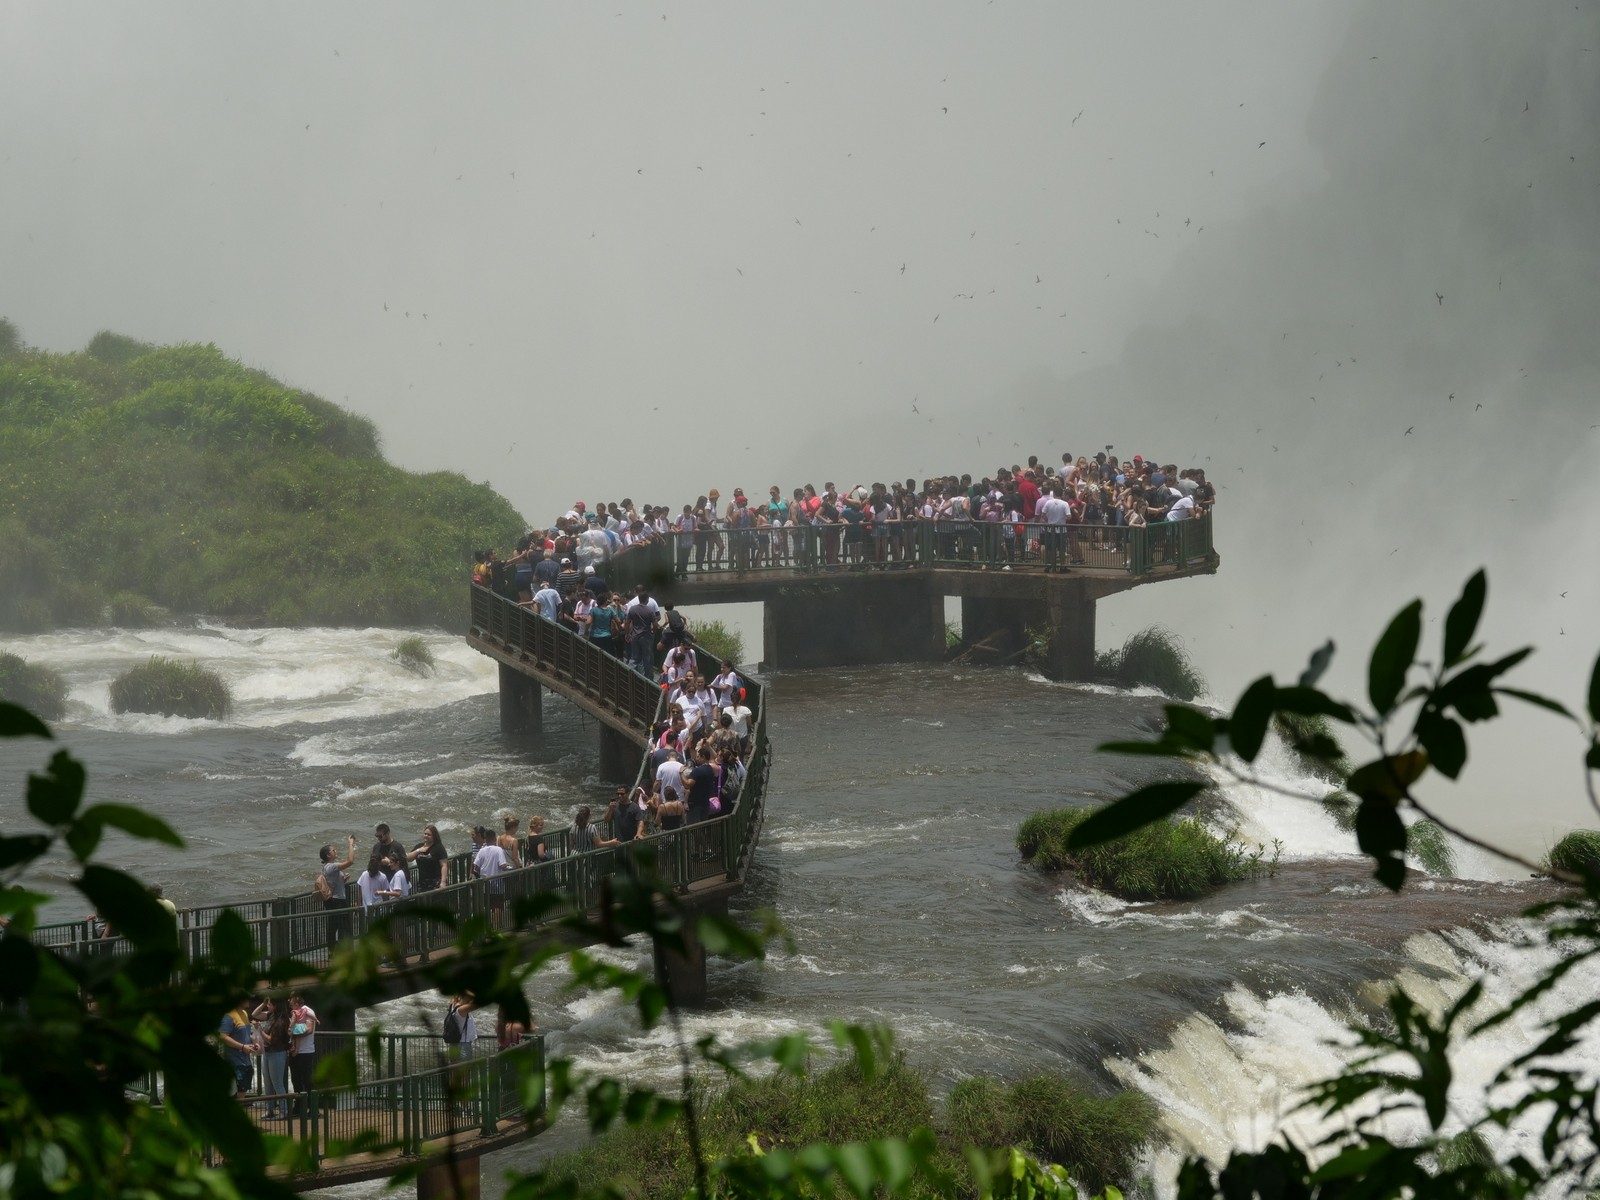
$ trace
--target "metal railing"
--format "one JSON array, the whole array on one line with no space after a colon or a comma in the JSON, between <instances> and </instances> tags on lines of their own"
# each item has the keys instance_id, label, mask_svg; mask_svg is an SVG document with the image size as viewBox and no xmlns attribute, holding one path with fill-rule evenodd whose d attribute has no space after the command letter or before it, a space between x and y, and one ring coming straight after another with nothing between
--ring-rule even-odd
<instances>
[{"instance_id":1,"label":"metal railing","mask_svg":"<svg viewBox=\"0 0 1600 1200\"><path fill-rule=\"evenodd\" d=\"M443 867L445 886L369 907L328 908L311 893L182 909L177 914L180 949L193 960L210 954L213 923L231 909L247 924L256 949L255 967L264 973L274 960L293 957L314 967L326 966L335 945L388 920L396 951L395 966L422 959L456 942L456 931L439 914L457 923L480 917L496 928L507 931L518 899L555 892L568 901L568 911L595 912L606 896L607 880L619 874L653 871L681 895L708 879L740 879L758 838L770 761L764 684L742 673L752 714L752 748L740 794L730 813L680 829L660 832L624 845L572 855L569 830L542 833L552 859L485 879L471 879L471 852L454 854ZM472 587L474 629L495 630L511 644L531 646L551 660L575 665L581 677L596 654L619 669L597 674L599 687L614 686L618 712L658 711L663 695L660 687L563 628L483 588ZM127 943L113 932L105 936L88 919L37 927L34 941L70 953L91 955L127 953ZM554 910L525 931L533 934L564 919ZM638 778L642 780L649 754L644 754ZM523 838L524 862L530 840Z\"/></svg>"},{"instance_id":2,"label":"metal railing","mask_svg":"<svg viewBox=\"0 0 1600 1200\"><path fill-rule=\"evenodd\" d=\"M770 573L816 573L849 569L896 569L943 566L1062 570L1078 567L1116 571L1136 575L1183 568L1213 558L1211 514L1186 520L1138 527L1085 524L1056 525L984 521L914 520L881 526L806 525L750 530L723 529L711 532L671 532L656 541L626 549L603 565L608 584L619 592L628 592L641 582L653 588L666 579Z\"/></svg>"},{"instance_id":3,"label":"metal railing","mask_svg":"<svg viewBox=\"0 0 1600 1200\"><path fill-rule=\"evenodd\" d=\"M530 1106L525 1078L542 1076L547 1062L544 1036L536 1035L502 1051L463 1054L431 1037L439 1052L427 1068L404 1074L366 1076L351 1085L312 1088L303 1093L249 1096L239 1101L270 1131L283 1133L301 1142L310 1153L313 1170L337 1163L351 1144L361 1138L359 1153L366 1157L381 1149L398 1156L417 1157L428 1143L451 1136L498 1134L507 1121L537 1121L546 1112L546 1093L541 1083ZM278 1108L290 1113L286 1120L270 1119L263 1114Z\"/></svg>"}]
</instances>

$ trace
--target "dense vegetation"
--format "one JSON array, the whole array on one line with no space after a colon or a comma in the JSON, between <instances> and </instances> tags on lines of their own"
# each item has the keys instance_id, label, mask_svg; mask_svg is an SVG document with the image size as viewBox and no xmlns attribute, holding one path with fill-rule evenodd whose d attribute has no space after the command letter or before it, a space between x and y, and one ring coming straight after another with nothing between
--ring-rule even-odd
<instances>
[{"instance_id":1,"label":"dense vegetation","mask_svg":"<svg viewBox=\"0 0 1600 1200\"><path fill-rule=\"evenodd\" d=\"M420 635L410 635L401 639L391 652L391 657L408 669L423 675L432 674L436 666L434 655Z\"/></svg>"},{"instance_id":2,"label":"dense vegetation","mask_svg":"<svg viewBox=\"0 0 1600 1200\"><path fill-rule=\"evenodd\" d=\"M1250 850L1231 838L1219 838L1194 819L1152 822L1124 836L1081 849L1069 846L1070 835L1096 810L1079 807L1034 813L1019 826L1016 843L1024 858L1047 870L1072 869L1088 885L1125 899L1137 901L1189 899L1204 895L1227 883L1246 878L1263 869L1263 849Z\"/></svg>"},{"instance_id":3,"label":"dense vegetation","mask_svg":"<svg viewBox=\"0 0 1600 1200\"><path fill-rule=\"evenodd\" d=\"M944 1169L956 1174L965 1146L991 1150L1017 1145L1045 1161L1067 1165L1075 1179L1097 1192L1108 1184L1126 1188L1134 1185L1139 1150L1155 1137L1155 1107L1144 1094L1127 1090L1101 1099L1057 1076L1038 1076L1007 1085L987 1077L961 1081L939 1113L923 1078L893 1054L867 1079L853 1059L797 1076L781 1074L739 1080L703 1099L697 1118L703 1153L712 1158L748 1152L752 1137L765 1151L777 1145L795 1150L815 1142L839 1142L909 1136L920 1127L932 1127L937 1139L936 1155ZM676 1200L694 1191L694 1155L682 1120L666 1125L619 1128L578 1151L552 1160L548 1169L552 1181L605 1180L631 1200ZM935 1196L933 1189L911 1186L905 1196Z\"/></svg>"},{"instance_id":4,"label":"dense vegetation","mask_svg":"<svg viewBox=\"0 0 1600 1200\"><path fill-rule=\"evenodd\" d=\"M1205 683L1180 640L1174 633L1160 626L1152 626L1134 634L1120 647L1101 652L1096 657L1096 672L1108 682L1120 687L1150 686L1177 700L1193 700L1204 691Z\"/></svg>"},{"instance_id":5,"label":"dense vegetation","mask_svg":"<svg viewBox=\"0 0 1600 1200\"><path fill-rule=\"evenodd\" d=\"M48 720L59 720L65 711L66 683L60 674L44 666L29 663L15 654L0 651L0 699L27 708Z\"/></svg>"},{"instance_id":6,"label":"dense vegetation","mask_svg":"<svg viewBox=\"0 0 1600 1200\"><path fill-rule=\"evenodd\" d=\"M220 718L227 715L232 706L231 690L220 676L193 663L185 664L160 656L152 656L149 660L126 671L113 681L110 688L110 705L116 713L134 712L193 718Z\"/></svg>"},{"instance_id":7,"label":"dense vegetation","mask_svg":"<svg viewBox=\"0 0 1600 1200\"><path fill-rule=\"evenodd\" d=\"M525 524L503 497L450 471L413 475L384 461L373 422L228 358L213 345L152 346L103 332L81 353L57 354L27 349L9 324L0 351L0 628L26 631L73 624L148 622L161 608L246 622L460 626L463 584L472 547L513 543Z\"/></svg>"},{"instance_id":8,"label":"dense vegetation","mask_svg":"<svg viewBox=\"0 0 1600 1200\"><path fill-rule=\"evenodd\" d=\"M699 656L700 665L709 680L721 661L730 661L736 664L744 663L745 646L742 634L731 628L723 620L711 619L696 619L689 622L690 629L701 652Z\"/></svg>"}]
</instances>

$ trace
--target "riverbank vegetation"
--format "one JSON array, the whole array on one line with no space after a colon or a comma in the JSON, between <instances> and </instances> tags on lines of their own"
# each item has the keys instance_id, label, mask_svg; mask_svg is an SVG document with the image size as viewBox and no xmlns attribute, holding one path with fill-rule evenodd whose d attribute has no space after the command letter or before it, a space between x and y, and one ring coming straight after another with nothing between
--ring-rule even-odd
<instances>
[{"instance_id":1,"label":"riverbank vegetation","mask_svg":"<svg viewBox=\"0 0 1600 1200\"><path fill-rule=\"evenodd\" d=\"M64 678L57 672L47 667L31 663L12 653L0 652L0 699L28 709L47 720L59 720L65 713L67 688Z\"/></svg>"},{"instance_id":2,"label":"riverbank vegetation","mask_svg":"<svg viewBox=\"0 0 1600 1200\"><path fill-rule=\"evenodd\" d=\"M706 1159L747 1154L755 1144L765 1153L779 1146L795 1151L816 1142L864 1142L884 1138L906 1138L919 1128L932 1128L937 1142L936 1161L953 1175L962 1176L965 1147L990 1150L1016 1145L1044 1161L1066 1165L1075 1179L1097 1193L1108 1184L1127 1189L1134 1185L1139 1151L1155 1137L1155 1106L1144 1094L1128 1090L1098 1098L1059 1076L1038 1075L1009 1085L990 1078L967 1079L956 1085L944 1105L935 1104L925 1079L894 1053L878 1063L876 1073L867 1079L854 1059L795 1076L782 1073L737 1081L701 1097L696 1122ZM605 1179L629 1200L673 1200L695 1192L694 1157L682 1120L662 1126L637 1125L614 1130L578 1151L552 1159L547 1168L551 1182ZM935 1196L913 1182L903 1197Z\"/></svg>"},{"instance_id":3,"label":"riverbank vegetation","mask_svg":"<svg viewBox=\"0 0 1600 1200\"><path fill-rule=\"evenodd\" d=\"M131 712L183 717L221 719L232 710L232 695L227 683L218 675L193 663L183 663L160 656L152 656L148 661L129 669L112 682L110 689L111 708L117 713Z\"/></svg>"},{"instance_id":4,"label":"riverbank vegetation","mask_svg":"<svg viewBox=\"0 0 1600 1200\"><path fill-rule=\"evenodd\" d=\"M1175 699L1192 701L1204 691L1205 682L1177 635L1161 626L1152 626L1133 634L1119 647L1101 652L1096 657L1096 673L1106 682L1121 688L1141 686L1152 687Z\"/></svg>"},{"instance_id":5,"label":"riverbank vegetation","mask_svg":"<svg viewBox=\"0 0 1600 1200\"><path fill-rule=\"evenodd\" d=\"M521 516L492 489L453 472L411 473L385 462L373 422L225 356L215 345L151 346L114 333L100 333L83 352L58 354L29 349L12 328L0 344L0 618L0 629L32 631L68 625L149 623L171 613L207 615L241 623L461 626L464 616L464 583L473 547L510 546L525 528Z\"/></svg>"},{"instance_id":6,"label":"riverbank vegetation","mask_svg":"<svg viewBox=\"0 0 1600 1200\"><path fill-rule=\"evenodd\" d=\"M1047 871L1072 870L1085 884L1127 900L1144 901L1194 899L1229 883L1273 870L1277 861L1276 849L1269 859L1265 847L1250 848L1233 837L1217 837L1195 818L1154 822L1124 836L1079 850L1069 847L1070 835L1097 810L1080 807L1038 812L1027 818L1018 829L1016 844L1024 859Z\"/></svg>"}]
</instances>

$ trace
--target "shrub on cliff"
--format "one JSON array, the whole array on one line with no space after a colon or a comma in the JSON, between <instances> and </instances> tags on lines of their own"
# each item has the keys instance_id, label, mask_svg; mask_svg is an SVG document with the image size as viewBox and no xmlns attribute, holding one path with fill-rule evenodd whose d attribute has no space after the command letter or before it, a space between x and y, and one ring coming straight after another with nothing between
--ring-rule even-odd
<instances>
[{"instance_id":1,"label":"shrub on cliff","mask_svg":"<svg viewBox=\"0 0 1600 1200\"><path fill-rule=\"evenodd\" d=\"M193 663L185 664L159 656L152 656L147 662L129 669L112 683L110 691L111 707L116 713L133 712L192 718L220 718L227 715L232 706L231 690L220 676Z\"/></svg>"},{"instance_id":2,"label":"shrub on cliff","mask_svg":"<svg viewBox=\"0 0 1600 1200\"><path fill-rule=\"evenodd\" d=\"M745 649L742 634L728 627L722 620L706 620L696 619L688 623L699 651L698 660L709 681L719 662L726 660L738 664L744 663Z\"/></svg>"},{"instance_id":3,"label":"shrub on cliff","mask_svg":"<svg viewBox=\"0 0 1600 1200\"><path fill-rule=\"evenodd\" d=\"M47 720L59 720L65 712L66 684L61 675L50 668L30 663L12 653L0 652L0 699L29 709Z\"/></svg>"},{"instance_id":4,"label":"shrub on cliff","mask_svg":"<svg viewBox=\"0 0 1600 1200\"><path fill-rule=\"evenodd\" d=\"M1549 866L1555 869L1596 876L1600 876L1600 831L1578 830L1565 835L1550 851L1547 860Z\"/></svg>"}]
</instances>

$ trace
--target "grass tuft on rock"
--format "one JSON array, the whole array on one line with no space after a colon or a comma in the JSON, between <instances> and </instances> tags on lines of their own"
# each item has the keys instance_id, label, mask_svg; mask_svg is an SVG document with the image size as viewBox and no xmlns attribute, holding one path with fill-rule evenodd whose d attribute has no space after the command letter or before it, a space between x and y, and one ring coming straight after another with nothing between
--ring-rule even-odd
<instances>
[{"instance_id":1,"label":"grass tuft on rock","mask_svg":"<svg viewBox=\"0 0 1600 1200\"><path fill-rule=\"evenodd\" d=\"M742 635L722 621L697 619L687 622L699 652L697 658L708 681L715 672L716 665L724 660L739 664L744 662L745 649Z\"/></svg>"},{"instance_id":2,"label":"grass tuft on rock","mask_svg":"<svg viewBox=\"0 0 1600 1200\"><path fill-rule=\"evenodd\" d=\"M1096 659L1096 671L1109 683L1121 687L1149 686L1179 700L1193 700L1204 691L1205 683L1177 635L1161 626L1153 626L1133 634L1121 647L1101 652Z\"/></svg>"},{"instance_id":3,"label":"grass tuft on rock","mask_svg":"<svg viewBox=\"0 0 1600 1200\"><path fill-rule=\"evenodd\" d=\"M57 672L47 667L29 663L18 655L0 651L0 699L29 709L47 721L59 720L65 714L67 687L64 678Z\"/></svg>"},{"instance_id":4,"label":"grass tuft on rock","mask_svg":"<svg viewBox=\"0 0 1600 1200\"><path fill-rule=\"evenodd\" d=\"M1406 853L1424 870L1439 877L1454 877L1458 868L1455 851L1443 829L1430 819L1422 818L1408 825ZM1322 808L1344 832L1354 832L1359 804L1355 797L1341 790L1328 793L1321 801Z\"/></svg>"},{"instance_id":5,"label":"grass tuft on rock","mask_svg":"<svg viewBox=\"0 0 1600 1200\"><path fill-rule=\"evenodd\" d=\"M423 675L431 675L436 667L436 659L421 635L409 635L401 640L391 652L390 657L407 669Z\"/></svg>"},{"instance_id":6,"label":"grass tuft on rock","mask_svg":"<svg viewBox=\"0 0 1600 1200\"><path fill-rule=\"evenodd\" d=\"M1096 1098L1066 1079L1040 1075L1009 1085L984 1077L959 1083L940 1111L930 1096L927 1083L896 1053L883 1060L875 1077L866 1080L853 1060L810 1071L801 1077L782 1074L738 1081L703 1095L698 1124L708 1159L748 1154L752 1136L765 1151L779 1146L794 1152L818 1140L839 1143L908 1136L919 1127L934 1130L941 1168L965 1180L963 1151L970 1146L989 1151L1016 1144L1042 1158L1068 1166L1075 1179L1097 1192L1109 1184L1132 1186L1139 1152L1156 1137L1154 1103L1137 1091ZM665 1125L617 1127L579 1151L554 1158L548 1165L551 1181L605 1179L629 1200L675 1200L694 1191L693 1166L681 1121ZM901 1195L918 1200L939 1194L915 1181ZM969 1183L960 1194L974 1195Z\"/></svg>"},{"instance_id":7,"label":"grass tuft on rock","mask_svg":"<svg viewBox=\"0 0 1600 1200\"><path fill-rule=\"evenodd\" d=\"M1581 874L1600 875L1600 831L1588 830L1577 830L1566 835L1548 852L1547 863L1551 868Z\"/></svg>"},{"instance_id":8,"label":"grass tuft on rock","mask_svg":"<svg viewBox=\"0 0 1600 1200\"><path fill-rule=\"evenodd\" d=\"M113 595L107 603L106 614L109 625L120 628L148 628L164 623L166 616L165 610L143 597L131 592L123 591Z\"/></svg>"},{"instance_id":9,"label":"grass tuft on rock","mask_svg":"<svg viewBox=\"0 0 1600 1200\"><path fill-rule=\"evenodd\" d=\"M1018 829L1017 846L1023 857L1046 870L1073 870L1084 883L1124 899L1139 901L1192 899L1207 894L1223 885L1275 869L1276 854L1265 862L1265 847L1250 849L1232 837L1219 838L1194 818L1150 824L1122 838L1082 850L1068 850L1067 837L1095 810L1082 807L1038 812L1027 818Z\"/></svg>"},{"instance_id":10,"label":"grass tuft on rock","mask_svg":"<svg viewBox=\"0 0 1600 1200\"><path fill-rule=\"evenodd\" d=\"M232 698L230 688L220 676L193 663L184 664L161 656L154 656L146 662L127 670L112 683L110 693L112 710L118 713L133 712L185 717L220 719L232 710Z\"/></svg>"}]
</instances>

